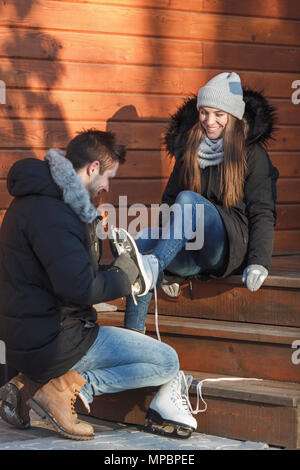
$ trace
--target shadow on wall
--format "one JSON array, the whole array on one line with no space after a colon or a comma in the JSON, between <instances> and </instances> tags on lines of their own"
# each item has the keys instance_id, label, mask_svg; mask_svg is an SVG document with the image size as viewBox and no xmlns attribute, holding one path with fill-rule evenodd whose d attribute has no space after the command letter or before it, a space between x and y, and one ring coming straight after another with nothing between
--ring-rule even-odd
<instances>
[{"instance_id":1,"label":"shadow on wall","mask_svg":"<svg viewBox=\"0 0 300 470\"><path fill-rule=\"evenodd\" d=\"M100 205L111 205L117 210L101 208L102 215L107 216L104 223L105 231L112 225L125 228L134 236L144 228L158 224L158 208L153 207L150 213L150 204L159 204L161 200L161 195L172 167L170 160L161 150L159 144L151 149L151 141L159 142L159 136L155 130L156 136L151 135L151 122L157 123L157 118L140 117L136 107L128 104L117 110L106 122L106 131L115 132L116 140L127 147L126 163L120 167L117 178L111 181L110 192L102 194ZM111 255L108 240L103 239L103 259L110 259ZM109 210L111 210L115 219L111 219Z\"/></svg>"},{"instance_id":2,"label":"shadow on wall","mask_svg":"<svg viewBox=\"0 0 300 470\"><path fill-rule=\"evenodd\" d=\"M0 157L1 161L0 176L4 184L7 170L15 160L24 156L22 149L30 150L31 156L36 156L33 147L46 148L59 137L68 140L69 133L60 106L52 99L51 92L59 78L64 72L64 66L57 61L62 46L53 36L44 32L36 25L34 30L19 29L13 26L8 27L7 40L2 42L0 48L1 59L0 64L1 98L0 113L1 122L0 131ZM21 20L25 18L36 4L35 0L15 0L13 5L4 1L0 1L0 17L5 17L4 8L14 8L16 17ZM18 372L13 369L8 364L0 365L0 385L6 382ZM2 193L0 209L6 209L9 202L6 196ZM54 125L48 118L50 108L59 124ZM39 119L28 125L27 120L36 119L37 115ZM45 60L31 60L30 57L41 57Z\"/></svg>"},{"instance_id":3,"label":"shadow on wall","mask_svg":"<svg viewBox=\"0 0 300 470\"><path fill-rule=\"evenodd\" d=\"M126 146L132 148L135 143L135 138L134 134L135 124L138 125L143 119L139 117L135 105L125 105L115 112L112 117L108 118L106 122L106 131L114 132L116 135L117 141ZM119 127L119 132L115 129ZM117 125L121 123L122 127Z\"/></svg>"},{"instance_id":4,"label":"shadow on wall","mask_svg":"<svg viewBox=\"0 0 300 470\"><path fill-rule=\"evenodd\" d=\"M51 92L59 78L64 72L64 67L58 60L62 44L53 36L44 32L36 25L34 29L29 30L16 28L13 24L9 29L8 40L1 45L1 54L3 58L0 63L0 79L6 84L6 104L0 106L0 115L3 120L0 130L0 148L15 150L30 149L34 156L34 147L41 148L47 148L63 137L67 141L69 134L61 107L52 97ZM32 0L21 1L15 0L13 4L0 3L0 16L5 16L5 9L15 9L15 15L21 22L35 6L36 2ZM51 117L55 115L55 123L49 119L49 110L51 110ZM33 118L34 122L26 122ZM12 164L16 157L12 157ZM0 152L5 154L5 149Z\"/></svg>"},{"instance_id":5,"label":"shadow on wall","mask_svg":"<svg viewBox=\"0 0 300 470\"><path fill-rule=\"evenodd\" d=\"M125 105L114 113L112 117L107 120L106 127L106 131L115 133L117 142L126 146L127 150L126 161L123 170L122 166L119 171L119 175L122 179L117 179L111 183L111 191L103 195L103 199L102 203L110 203L119 208L119 203L121 203L124 211L123 202L126 206L126 211L128 211L129 206L133 204L137 207L139 203L139 195L144 191L143 180L152 176L160 170L153 170L153 166L156 165L156 169L161 164L161 160L157 151L155 156L151 151L145 151L141 149L141 145L145 145L143 139L143 133L138 129L139 125L145 122L149 123L149 119L140 118L135 105ZM117 226L121 226L128 230L126 215L126 222L120 219L120 213L117 218ZM131 181L126 181L128 177ZM151 199L149 199L149 204L151 204ZM144 209L144 204L140 204ZM151 122L149 130L151 131Z\"/></svg>"}]
</instances>

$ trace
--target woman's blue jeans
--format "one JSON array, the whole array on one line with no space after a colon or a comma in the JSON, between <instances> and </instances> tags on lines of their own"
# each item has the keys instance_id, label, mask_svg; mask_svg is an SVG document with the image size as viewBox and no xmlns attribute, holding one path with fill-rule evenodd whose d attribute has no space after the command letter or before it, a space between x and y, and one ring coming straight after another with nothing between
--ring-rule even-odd
<instances>
[{"instance_id":1,"label":"woman's blue jeans","mask_svg":"<svg viewBox=\"0 0 300 470\"><path fill-rule=\"evenodd\" d=\"M137 332L122 328L104 326L99 328L98 336L93 344L87 352L75 365L72 369L86 379L86 383L80 392L86 399L88 403L93 402L93 396L149 386L159 386L171 380L179 370L179 363L176 351L171 347L150 337Z\"/></svg>"},{"instance_id":2,"label":"woman's blue jeans","mask_svg":"<svg viewBox=\"0 0 300 470\"><path fill-rule=\"evenodd\" d=\"M154 230L150 228L143 232L135 239L140 252L144 254L150 252L158 258L161 272L166 269L173 274L183 277L191 276L206 271L218 271L224 266L227 255L227 234L220 215L218 211L212 203L202 196L192 191L182 191L177 197L175 203L181 210L170 213L168 228L165 232L169 237L153 238ZM148 308L153 294L150 292L144 296L136 297L137 303L136 306L131 296L127 296L124 324L125 328L144 331ZM203 236L203 246L199 249L187 249L187 242L192 248L192 241L193 233L198 233ZM188 227L182 226L188 218ZM197 211L197 206L203 208ZM186 220L183 216L186 212ZM182 235L177 238L177 234Z\"/></svg>"}]
</instances>

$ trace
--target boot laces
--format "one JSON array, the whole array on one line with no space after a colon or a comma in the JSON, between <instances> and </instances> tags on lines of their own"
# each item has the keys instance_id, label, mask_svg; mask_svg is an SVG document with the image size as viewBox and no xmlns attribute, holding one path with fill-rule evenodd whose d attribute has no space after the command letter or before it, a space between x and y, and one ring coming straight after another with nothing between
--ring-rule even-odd
<instances>
[{"instance_id":1,"label":"boot laces","mask_svg":"<svg viewBox=\"0 0 300 470\"><path fill-rule=\"evenodd\" d=\"M186 412L191 415L190 407L191 408L190 404L188 391L189 387L187 383L186 378L183 372L180 370L174 379L171 384L171 399L177 408L182 411Z\"/></svg>"},{"instance_id":2,"label":"boot laces","mask_svg":"<svg viewBox=\"0 0 300 470\"><path fill-rule=\"evenodd\" d=\"M74 390L74 394L71 398L70 400L71 402L71 413L77 417L77 414L75 408L75 404L80 391L79 389L75 388Z\"/></svg>"}]
</instances>

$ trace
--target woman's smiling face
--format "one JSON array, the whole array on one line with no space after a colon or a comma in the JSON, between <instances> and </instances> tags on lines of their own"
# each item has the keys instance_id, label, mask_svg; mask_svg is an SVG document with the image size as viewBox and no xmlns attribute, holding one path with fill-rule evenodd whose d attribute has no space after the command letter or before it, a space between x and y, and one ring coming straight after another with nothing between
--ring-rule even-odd
<instances>
[{"instance_id":1,"label":"woman's smiling face","mask_svg":"<svg viewBox=\"0 0 300 470\"><path fill-rule=\"evenodd\" d=\"M217 139L221 137L228 121L228 114L221 110L213 108L207 107L200 107L199 112L199 120L206 133L207 137L210 139Z\"/></svg>"}]
</instances>

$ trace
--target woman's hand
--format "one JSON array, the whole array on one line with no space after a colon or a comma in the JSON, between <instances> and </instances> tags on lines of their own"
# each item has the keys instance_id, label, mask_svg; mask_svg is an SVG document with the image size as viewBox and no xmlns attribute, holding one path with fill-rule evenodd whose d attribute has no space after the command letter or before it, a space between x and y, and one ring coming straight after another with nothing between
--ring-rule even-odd
<instances>
[{"instance_id":1,"label":"woman's hand","mask_svg":"<svg viewBox=\"0 0 300 470\"><path fill-rule=\"evenodd\" d=\"M261 286L268 275L268 270L264 267L260 265L254 264L255 265L250 265L245 268L243 273L242 282L246 283L248 289L252 292L257 291Z\"/></svg>"}]
</instances>

